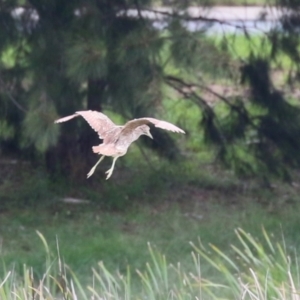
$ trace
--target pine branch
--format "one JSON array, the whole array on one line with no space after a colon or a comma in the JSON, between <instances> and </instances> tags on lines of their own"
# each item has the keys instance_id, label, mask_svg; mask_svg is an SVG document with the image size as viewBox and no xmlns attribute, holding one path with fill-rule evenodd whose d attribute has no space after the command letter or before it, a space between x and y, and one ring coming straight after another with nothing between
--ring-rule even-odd
<instances>
[{"instance_id":1,"label":"pine branch","mask_svg":"<svg viewBox=\"0 0 300 300\"><path fill-rule=\"evenodd\" d=\"M173 76L168 75L170 76L165 76L166 82L166 83L177 91L185 97L185 98L193 100L194 102L202 107L204 115L206 115L209 120L214 120L217 124L217 126L214 126L215 133L217 133L219 140L220 143L221 141L222 146L226 148L229 144L227 143L226 138L220 129L221 127L219 123L217 118L215 118L215 114L213 110L208 104L206 100L200 96L194 91L191 89L195 86L192 84L186 83L183 79ZM178 86L173 83L177 83L181 86Z\"/></svg>"},{"instance_id":2,"label":"pine branch","mask_svg":"<svg viewBox=\"0 0 300 300\"><path fill-rule=\"evenodd\" d=\"M249 114L245 114L245 110L244 112L239 106L232 103L225 97L218 93L214 91L205 85L198 84L194 83L187 83L182 80L182 79L174 77L175 76L167 76L170 80L176 81L185 86L186 88L191 89L195 87L197 87L208 92L213 95L219 99L227 105L234 111L236 111L238 114L243 115L246 117L248 123L254 128L258 130L259 130L259 128L254 122L255 117L250 117ZM193 95L196 96L201 99L201 103L204 104L203 101L209 107L210 107L205 100L198 95L194 92L193 91ZM190 93L186 93L185 97L186 96L191 94ZM182 94L182 89L181 92Z\"/></svg>"},{"instance_id":3,"label":"pine branch","mask_svg":"<svg viewBox=\"0 0 300 300\"><path fill-rule=\"evenodd\" d=\"M192 98L192 100L198 100L193 102L197 103L195 104L200 104L200 106L208 110L212 110L210 106L207 103L204 98L201 97L193 91L192 90L194 86L195 85L186 82L182 79L174 76L168 75L164 77L166 82L169 85L186 98ZM178 87L176 83L180 85Z\"/></svg>"},{"instance_id":4,"label":"pine branch","mask_svg":"<svg viewBox=\"0 0 300 300\"><path fill-rule=\"evenodd\" d=\"M0 79L0 83L2 86L4 90L4 91L13 104L20 110L25 113L27 113L27 111L15 98L15 96L14 98L12 94L5 86L5 84L1 78Z\"/></svg>"}]
</instances>

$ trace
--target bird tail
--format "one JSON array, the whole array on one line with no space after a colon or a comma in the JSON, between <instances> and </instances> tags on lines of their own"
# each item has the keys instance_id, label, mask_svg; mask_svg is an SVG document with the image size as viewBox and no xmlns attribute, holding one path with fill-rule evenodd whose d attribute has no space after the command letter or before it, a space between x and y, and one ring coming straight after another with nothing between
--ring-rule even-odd
<instances>
[{"instance_id":1,"label":"bird tail","mask_svg":"<svg viewBox=\"0 0 300 300\"><path fill-rule=\"evenodd\" d=\"M101 146L99 145L97 146L93 146L92 149L94 153L100 153L101 149Z\"/></svg>"}]
</instances>

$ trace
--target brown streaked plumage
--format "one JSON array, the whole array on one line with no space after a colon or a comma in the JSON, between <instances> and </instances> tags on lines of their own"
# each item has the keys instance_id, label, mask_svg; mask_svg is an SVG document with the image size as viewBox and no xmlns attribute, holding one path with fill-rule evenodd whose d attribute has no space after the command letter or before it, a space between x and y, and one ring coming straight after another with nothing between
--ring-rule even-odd
<instances>
[{"instance_id":1,"label":"brown streaked plumage","mask_svg":"<svg viewBox=\"0 0 300 300\"><path fill-rule=\"evenodd\" d=\"M146 125L152 123L156 127L178 133L185 133L182 129L168 122L152 118L141 118L128 121L125 125L121 126L114 124L107 116L100 112L88 110L90 111L79 111L72 115L58 119L54 123L60 123L68 121L81 115L98 134L100 139L103 139L103 143L97 146L92 147L94 153L102 155L98 161L93 167L87 175L87 179L93 174L98 164L102 161L105 156L112 156L114 159L111 168L106 172L107 176L106 179L109 179L113 172L115 163L118 158L126 154L129 146L142 135L146 135L153 138L150 132L150 127Z\"/></svg>"}]
</instances>

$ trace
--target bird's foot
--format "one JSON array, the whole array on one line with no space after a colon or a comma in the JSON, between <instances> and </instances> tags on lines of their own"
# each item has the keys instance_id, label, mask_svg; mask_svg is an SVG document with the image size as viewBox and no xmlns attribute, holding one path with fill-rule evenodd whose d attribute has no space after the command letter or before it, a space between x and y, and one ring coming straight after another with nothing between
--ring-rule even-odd
<instances>
[{"instance_id":1,"label":"bird's foot","mask_svg":"<svg viewBox=\"0 0 300 300\"><path fill-rule=\"evenodd\" d=\"M87 178L89 178L94 172L99 163L103 160L105 156L103 156L105 155L101 156L97 163L95 164L87 175Z\"/></svg>"},{"instance_id":2,"label":"bird's foot","mask_svg":"<svg viewBox=\"0 0 300 300\"><path fill-rule=\"evenodd\" d=\"M108 180L111 176L113 172L113 168L111 168L105 172L107 175L106 180Z\"/></svg>"},{"instance_id":3,"label":"bird's foot","mask_svg":"<svg viewBox=\"0 0 300 300\"><path fill-rule=\"evenodd\" d=\"M91 177L93 174L95 170L96 166L92 167L92 168L87 175L87 178Z\"/></svg>"}]
</instances>

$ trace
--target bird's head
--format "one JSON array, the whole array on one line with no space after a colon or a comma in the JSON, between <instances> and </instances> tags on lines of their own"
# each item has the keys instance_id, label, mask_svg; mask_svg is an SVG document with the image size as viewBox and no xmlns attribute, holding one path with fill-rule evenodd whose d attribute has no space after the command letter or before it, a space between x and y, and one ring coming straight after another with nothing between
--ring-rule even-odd
<instances>
[{"instance_id":1,"label":"bird's head","mask_svg":"<svg viewBox=\"0 0 300 300\"><path fill-rule=\"evenodd\" d=\"M150 132L150 127L146 125L143 125L139 127L141 131L141 135L145 135L151 138L152 140L153 138L153 137Z\"/></svg>"}]
</instances>

